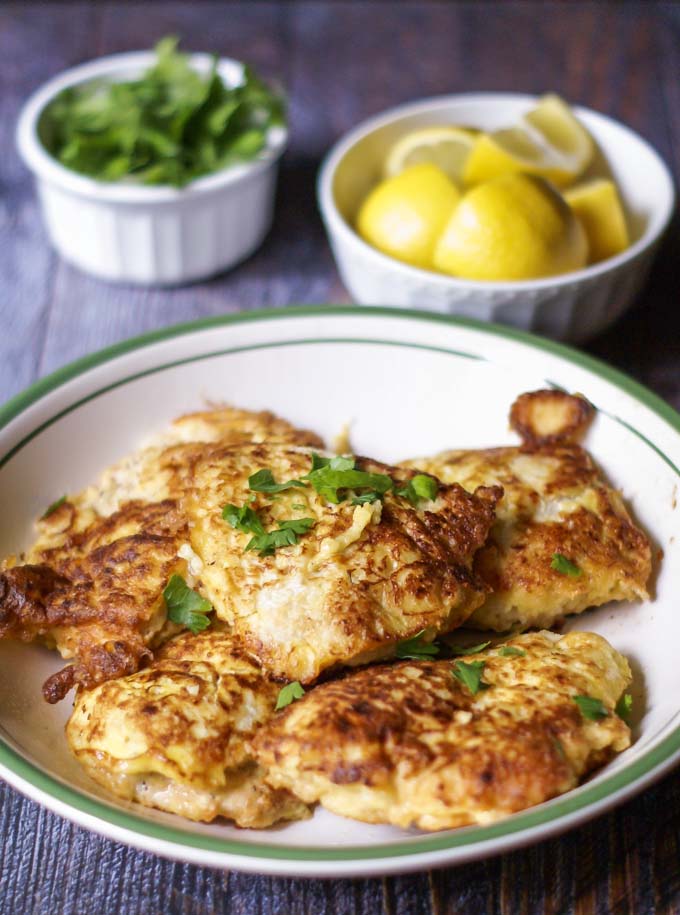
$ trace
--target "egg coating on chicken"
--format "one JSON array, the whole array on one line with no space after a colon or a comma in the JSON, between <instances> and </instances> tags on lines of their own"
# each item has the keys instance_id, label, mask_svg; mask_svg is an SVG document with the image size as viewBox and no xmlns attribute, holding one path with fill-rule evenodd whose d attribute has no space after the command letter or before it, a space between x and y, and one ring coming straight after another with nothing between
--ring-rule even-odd
<instances>
[{"instance_id":1,"label":"egg coating on chicken","mask_svg":"<svg viewBox=\"0 0 680 915\"><path fill-rule=\"evenodd\" d=\"M73 500L81 510L93 510L99 515L107 515L118 509L126 501L158 502L167 499L178 499L186 488L193 462L208 450L206 446L216 443L223 446L254 442L279 441L319 448L324 446L322 441L314 432L299 429L269 411L252 412L229 406L220 406L212 409L183 415L171 423L169 427L151 438L139 449L105 470L96 482Z\"/></svg>"},{"instance_id":2,"label":"egg coating on chicken","mask_svg":"<svg viewBox=\"0 0 680 915\"><path fill-rule=\"evenodd\" d=\"M369 822L432 830L493 822L573 789L584 776L630 745L630 730L613 709L631 681L630 665L600 635L575 631L564 636L543 632L521 635L501 646L455 660L406 662L363 669L317 687L269 721L254 737L252 747L273 786L290 790L309 803L318 801L333 813Z\"/></svg>"},{"instance_id":3,"label":"egg coating on chicken","mask_svg":"<svg viewBox=\"0 0 680 915\"><path fill-rule=\"evenodd\" d=\"M441 486L433 499L425 499L416 506L392 491L359 505L351 492L335 504L302 480L311 470L312 450L269 443L217 450L195 465L193 483L184 504L190 524L191 546L198 559L196 573L202 592L211 602L218 617L224 620L275 676L307 683L317 678L323 670L337 666L362 663L392 652L396 643L425 629L430 639L438 632L457 628L483 599L486 591L471 571L473 557L486 538L501 490L485 487L470 495L460 486ZM280 530L282 525L302 522L299 535L267 554L252 548L253 531L245 522L240 531L222 517L225 506L255 513L265 532ZM415 474L363 458L356 458L356 470L390 477L405 485ZM268 469L277 483L300 481L284 491L273 493L253 492L249 487L249 477Z\"/></svg>"},{"instance_id":4,"label":"egg coating on chicken","mask_svg":"<svg viewBox=\"0 0 680 915\"><path fill-rule=\"evenodd\" d=\"M523 446L467 450L453 450L404 462L404 466L433 474L446 483L457 482L470 491L481 485L501 485L504 491L488 542L475 559L475 570L488 585L491 593L468 621L472 627L499 631L551 626L562 617L611 601L646 599L646 585L651 572L651 548L647 537L633 522L619 493L608 485L588 452L571 440L581 421L587 420L590 412L582 399L553 390L522 395L512 407L513 424L525 438Z\"/></svg>"},{"instance_id":5,"label":"egg coating on chicken","mask_svg":"<svg viewBox=\"0 0 680 915\"><path fill-rule=\"evenodd\" d=\"M42 691L49 702L57 702L75 685L90 687L106 679L133 673L150 654L151 649L179 630L168 622L162 592L173 573L191 578L188 525L180 503L196 461L219 445L269 439L314 445L322 443L315 434L298 429L269 412L251 412L229 407L221 407L180 417L153 441L103 472L95 484L59 503L38 524L38 538L22 557L7 557L0 575L0 637L28 641L38 638L74 662L48 679Z\"/></svg>"},{"instance_id":6,"label":"egg coating on chicken","mask_svg":"<svg viewBox=\"0 0 680 915\"><path fill-rule=\"evenodd\" d=\"M222 815L240 826L262 828L279 821L308 817L308 807L284 789L273 789L263 781L263 771L247 748L247 741L273 713L280 686L265 677L253 659L237 649L228 634L213 630L196 635L184 634L166 645L151 666L128 677L109 681L89 690L80 690L65 732L72 751L90 776L114 795L198 821L210 821Z\"/></svg>"},{"instance_id":7,"label":"egg coating on chicken","mask_svg":"<svg viewBox=\"0 0 680 915\"><path fill-rule=\"evenodd\" d=\"M151 647L174 631L166 627L167 613L162 593L171 575L185 572L186 561L178 554L188 539L188 525L175 500L167 500L157 503L128 502L110 516L99 518L80 532L69 535L61 545L40 551L37 562L7 568L0 576L0 636L27 641L38 638L73 663L49 677L43 687L43 695L48 702L57 702L75 685L90 686L107 679L133 673L151 654Z\"/></svg>"}]
</instances>

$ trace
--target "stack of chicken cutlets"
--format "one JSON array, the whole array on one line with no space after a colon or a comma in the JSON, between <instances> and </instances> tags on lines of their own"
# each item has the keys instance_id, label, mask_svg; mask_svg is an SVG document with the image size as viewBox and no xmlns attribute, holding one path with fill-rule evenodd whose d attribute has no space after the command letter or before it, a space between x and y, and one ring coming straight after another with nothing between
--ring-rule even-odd
<instances>
[{"instance_id":1,"label":"stack of chicken cutlets","mask_svg":"<svg viewBox=\"0 0 680 915\"><path fill-rule=\"evenodd\" d=\"M313 804L367 822L434 830L491 822L565 792L629 745L629 663L605 639L593 633L548 631L568 615L611 601L644 599L651 568L651 546L579 442L594 410L584 398L550 390L521 395L511 409L511 424L523 441L516 447L447 452L390 466L365 457L331 455L318 437L273 415L221 407L181 417L151 444L107 470L95 485L50 507L38 524L39 538L27 553L6 559L0 577L0 637L46 643L70 662L42 687L47 702L58 702L75 686L75 705L65 731L72 751L91 777L115 795L199 821L225 816L240 826L257 828L308 816ZM484 632L474 643L456 630L463 625Z\"/></svg>"}]
</instances>

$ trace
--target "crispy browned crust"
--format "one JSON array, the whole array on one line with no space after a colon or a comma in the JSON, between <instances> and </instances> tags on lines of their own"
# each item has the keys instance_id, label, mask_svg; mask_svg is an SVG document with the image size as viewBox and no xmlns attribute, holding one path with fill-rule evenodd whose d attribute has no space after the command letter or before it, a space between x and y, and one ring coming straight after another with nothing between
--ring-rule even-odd
<instances>
[{"instance_id":1,"label":"crispy browned crust","mask_svg":"<svg viewBox=\"0 0 680 915\"><path fill-rule=\"evenodd\" d=\"M28 565L13 567L0 574L0 637L29 641L48 630L50 625L48 608L52 595L60 588L69 587L69 581L47 566L26 564Z\"/></svg>"},{"instance_id":2,"label":"crispy browned crust","mask_svg":"<svg viewBox=\"0 0 680 915\"><path fill-rule=\"evenodd\" d=\"M629 727L613 713L615 702L631 680L628 664L601 637L586 633L573 633L561 638L546 632L517 637L509 643L525 654L505 658L495 648L461 660L465 663L484 662L483 681L489 686L474 695L452 675L453 661L408 662L364 669L313 689L266 725L255 736L252 745L259 761L268 769L268 780L275 786L288 788L309 802L319 801L331 811L364 820L433 829L489 822L548 799L574 787L584 775L630 744ZM609 714L598 722L584 719L572 696L584 694L600 698Z\"/></svg>"},{"instance_id":3,"label":"crispy browned crust","mask_svg":"<svg viewBox=\"0 0 680 915\"><path fill-rule=\"evenodd\" d=\"M478 486L472 494L457 484L444 485L437 479L439 489L436 497L444 504L436 510L415 510L409 502L390 493L385 497L382 520L376 531L385 523L393 536L405 535L434 562L443 564L442 573L450 566L469 569L470 559L486 540L489 528L495 518L495 508L503 493L501 486ZM356 457L356 468L369 472L390 475L398 487L405 485L418 472L385 464L366 457Z\"/></svg>"},{"instance_id":4,"label":"crispy browned crust","mask_svg":"<svg viewBox=\"0 0 680 915\"><path fill-rule=\"evenodd\" d=\"M571 395L562 391L549 389L525 393L519 396L512 405L510 412L510 425L520 436L526 445L533 446L562 443L573 443L581 438L588 426L595 412L593 406L582 395Z\"/></svg>"},{"instance_id":5,"label":"crispy browned crust","mask_svg":"<svg viewBox=\"0 0 680 915\"><path fill-rule=\"evenodd\" d=\"M96 484L70 498L38 523L39 538L22 558L26 565L16 565L14 557L7 558L0 573L0 638L41 639L75 663L49 678L42 690L48 702L57 702L75 685L90 687L99 682L132 673L151 656L151 648L178 630L167 622L162 592L171 574L185 572L186 562L177 556L181 544L188 544L188 525L179 503L191 478L194 463L215 448L269 438L318 447L324 444L315 433L298 429L268 411L254 412L218 405L213 409L180 416L154 443L106 470Z\"/></svg>"},{"instance_id":6,"label":"crispy browned crust","mask_svg":"<svg viewBox=\"0 0 680 915\"><path fill-rule=\"evenodd\" d=\"M589 455L579 446L561 445L521 450L537 459L556 459L558 471L546 487L545 498L568 498L586 487L592 488L588 506L577 507L562 519L553 521L535 520L533 516L518 517L511 541L494 532L476 558L476 569L492 590L489 601L502 600L502 595L511 593L542 594L545 602L551 594L561 602L560 613L574 612L610 600L644 598L646 584L651 571L651 547L645 534L634 525L617 493L602 482L599 472ZM551 567L555 553L568 557L581 571L581 575L572 578ZM487 452L490 464L496 456L503 462L503 449Z\"/></svg>"},{"instance_id":7,"label":"crispy browned crust","mask_svg":"<svg viewBox=\"0 0 680 915\"><path fill-rule=\"evenodd\" d=\"M231 817L239 826L261 828L283 819L297 819L309 815L306 806L285 790L273 789L265 783L261 770L245 743L273 713L280 686L266 679L255 661L239 649L227 633L212 629L198 635L184 634L165 645L150 666L130 676L104 682L92 690L79 690L66 731L71 749L90 776L117 796L204 822L221 815Z\"/></svg>"},{"instance_id":8,"label":"crispy browned crust","mask_svg":"<svg viewBox=\"0 0 680 915\"><path fill-rule=\"evenodd\" d=\"M68 536L59 547L44 550L39 557L40 565L12 567L0 575L0 637L12 637L27 641L40 637L55 642L63 656L76 659L72 667L49 678L43 689L46 701L57 702L74 685L90 686L103 680L131 673L149 653L148 644L165 619L161 593L170 576L183 563L177 556L178 546L188 538L186 521L175 502L165 501L157 504L129 503L108 518L99 519L84 530Z\"/></svg>"},{"instance_id":9,"label":"crispy browned crust","mask_svg":"<svg viewBox=\"0 0 680 915\"><path fill-rule=\"evenodd\" d=\"M645 534L634 524L619 493L606 483L590 455L578 444L554 444L444 452L437 456L406 462L435 474L446 482L459 481L469 489L488 482L504 486L504 496L497 508L497 520L484 547L475 556L475 570L492 592L469 620L472 626L500 631L533 626L548 627L561 617L610 601L644 599L651 570L651 546ZM554 554L562 554L582 571L573 578L552 567Z\"/></svg>"},{"instance_id":10,"label":"crispy browned crust","mask_svg":"<svg viewBox=\"0 0 680 915\"><path fill-rule=\"evenodd\" d=\"M225 504L243 505L250 496L247 477L259 468L270 468L277 480L299 479L310 470L310 450L266 443L213 452L196 465L194 484L186 500L193 550L201 559L200 581L217 614L237 632L268 669L281 678L311 682L329 668L366 661L392 651L396 642L426 628L430 634L459 627L484 597L485 587L472 572L473 556L486 539L502 491L497 487L481 487L473 495L457 485L441 487L435 502L416 509L405 499L388 492L381 505L356 507L349 499L337 504L327 503L311 488L288 490L275 500L258 497L253 504L268 531L280 520L304 516L314 519L314 527L295 544L266 557L245 549L251 535L232 529L220 515ZM415 473L357 457L357 468L390 475L403 484ZM363 525L351 533L361 513ZM292 506L304 502L299 510Z\"/></svg>"}]
</instances>

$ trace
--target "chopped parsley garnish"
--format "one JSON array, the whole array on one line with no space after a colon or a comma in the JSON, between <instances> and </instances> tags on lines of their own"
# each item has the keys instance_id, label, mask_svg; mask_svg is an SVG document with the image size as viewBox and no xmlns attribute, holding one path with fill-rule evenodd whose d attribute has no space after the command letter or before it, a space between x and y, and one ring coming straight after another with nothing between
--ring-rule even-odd
<instances>
[{"instance_id":1,"label":"chopped parsley garnish","mask_svg":"<svg viewBox=\"0 0 680 915\"><path fill-rule=\"evenodd\" d=\"M304 689L298 681L292 681L284 686L279 692L275 708L276 712L277 711L289 705L293 702L303 697L305 693Z\"/></svg>"},{"instance_id":2,"label":"chopped parsley garnish","mask_svg":"<svg viewBox=\"0 0 680 915\"><path fill-rule=\"evenodd\" d=\"M240 508L232 504L227 504L222 511L222 518L226 521L234 528L242 532L247 532L255 534L264 534L265 530L261 520L255 511L248 505L241 506Z\"/></svg>"},{"instance_id":3,"label":"chopped parsley garnish","mask_svg":"<svg viewBox=\"0 0 680 915\"><path fill-rule=\"evenodd\" d=\"M396 495L406 498L415 508L421 500L432 500L436 498L439 487L437 481L428 475L422 474L416 474L406 485L395 490Z\"/></svg>"},{"instance_id":4,"label":"chopped parsley garnish","mask_svg":"<svg viewBox=\"0 0 680 915\"><path fill-rule=\"evenodd\" d=\"M452 674L456 680L468 688L471 694L475 695L480 691L489 687L490 685L482 680L485 665L485 661L475 661L468 663L461 661L456 661L452 669Z\"/></svg>"},{"instance_id":5,"label":"chopped parsley garnish","mask_svg":"<svg viewBox=\"0 0 680 915\"><path fill-rule=\"evenodd\" d=\"M632 712L633 698L631 694L625 693L619 699L615 707L615 713L624 721L628 723Z\"/></svg>"},{"instance_id":6,"label":"chopped parsley garnish","mask_svg":"<svg viewBox=\"0 0 680 915\"><path fill-rule=\"evenodd\" d=\"M608 717L609 713L603 704L599 699L586 695L575 695L573 700L579 708L584 719L589 720L599 720Z\"/></svg>"},{"instance_id":7,"label":"chopped parsley garnish","mask_svg":"<svg viewBox=\"0 0 680 915\"><path fill-rule=\"evenodd\" d=\"M243 533L250 533L254 534L245 547L245 551L257 550L261 556L270 556L279 548L296 544L299 536L307 532L314 526L315 522L313 518L294 519L277 522L277 529L267 532L258 514L247 504L240 507L228 503L222 510L222 518L237 530Z\"/></svg>"},{"instance_id":8,"label":"chopped parsley garnish","mask_svg":"<svg viewBox=\"0 0 680 915\"><path fill-rule=\"evenodd\" d=\"M512 646L502 646L499 650L499 655L506 657L526 657L526 652L522 649Z\"/></svg>"},{"instance_id":9,"label":"chopped parsley garnish","mask_svg":"<svg viewBox=\"0 0 680 915\"><path fill-rule=\"evenodd\" d=\"M269 493L279 493L292 488L304 488L305 484L300 480L292 480L282 483L276 483L271 469L262 469L249 477L248 481L249 489L256 492Z\"/></svg>"},{"instance_id":10,"label":"chopped parsley garnish","mask_svg":"<svg viewBox=\"0 0 680 915\"><path fill-rule=\"evenodd\" d=\"M363 471L355 469L355 459L340 456L328 459L313 454L311 471L305 477L317 492L328 502L337 503L341 501L340 491L347 490L367 489L381 495L393 488L393 481L388 475Z\"/></svg>"},{"instance_id":11,"label":"chopped parsley garnish","mask_svg":"<svg viewBox=\"0 0 680 915\"><path fill-rule=\"evenodd\" d=\"M293 503L292 508L295 510L299 510L301 511L306 509L306 505L299 503Z\"/></svg>"},{"instance_id":12,"label":"chopped parsley garnish","mask_svg":"<svg viewBox=\"0 0 680 915\"><path fill-rule=\"evenodd\" d=\"M550 567L561 574L571 577L579 577L582 573L581 569L564 555L556 552L553 555Z\"/></svg>"},{"instance_id":13,"label":"chopped parsley garnish","mask_svg":"<svg viewBox=\"0 0 680 915\"><path fill-rule=\"evenodd\" d=\"M309 484L325 501L337 504L345 499L347 491L355 492L351 504L360 505L381 500L386 493L392 490L415 506L422 500L431 500L435 498L439 487L437 481L425 474L416 474L407 484L395 490L395 481L387 474L369 472L356 469L356 458L341 455L330 458L313 453L311 470L300 479L277 483L270 469L261 469L249 477L249 488L256 492L275 494L294 488L303 488Z\"/></svg>"},{"instance_id":14,"label":"chopped parsley garnish","mask_svg":"<svg viewBox=\"0 0 680 915\"><path fill-rule=\"evenodd\" d=\"M329 465L332 459L321 456L317 453L313 453L311 458L312 464L310 473ZM336 461L345 460L349 461L349 467L353 466L353 461L349 458L343 458L339 456L335 458ZM303 478L306 479L310 475L308 474Z\"/></svg>"},{"instance_id":15,"label":"chopped parsley garnish","mask_svg":"<svg viewBox=\"0 0 680 915\"><path fill-rule=\"evenodd\" d=\"M261 556L270 556L279 548L297 544L299 536L309 531L315 525L315 520L311 518L303 518L301 519L281 521L277 522L278 528L272 531L259 533L254 536L245 547L245 551L257 550Z\"/></svg>"},{"instance_id":16,"label":"chopped parsley garnish","mask_svg":"<svg viewBox=\"0 0 680 915\"><path fill-rule=\"evenodd\" d=\"M63 90L48 106L43 117L45 142L48 150L67 168L105 182L132 180L140 184L182 186L201 176L210 174L236 163L253 159L266 147L269 128L285 123L285 103L280 93L272 91L248 66L244 67L241 83L234 87L226 85L218 71L218 60L215 55L207 73L194 68L188 55L178 52L176 37L166 37L156 44L156 59L152 66L134 78L111 83L98 79Z\"/></svg>"},{"instance_id":17,"label":"chopped parsley garnish","mask_svg":"<svg viewBox=\"0 0 680 915\"><path fill-rule=\"evenodd\" d=\"M47 508L41 517L41 520L47 519L51 515L64 504L67 500L67 496L63 494L63 496L51 503Z\"/></svg>"},{"instance_id":18,"label":"chopped parsley garnish","mask_svg":"<svg viewBox=\"0 0 680 915\"><path fill-rule=\"evenodd\" d=\"M277 483L270 468L260 469L248 478L249 490L266 494L274 501L279 493L293 488L304 488L309 484L326 501L337 504L343 500L348 492L354 493L351 504L360 505L381 500L385 493L394 489L394 482L389 475L358 470L355 458L345 456L325 457L313 452L311 470L299 479ZM246 546L245 551L256 550L263 556L271 555L278 548L296 544L299 536L307 532L315 523L313 518L305 518L277 522L279 528L266 532L256 511L247 504L240 507L230 504L223 507L222 518L237 530L255 534ZM405 487L397 490L397 495L402 495L415 505L421 499L432 499L437 495L438 485L434 479L424 474L416 474ZM297 510L304 510L305 506L296 502L292 507ZM253 494L248 501L255 499Z\"/></svg>"},{"instance_id":19,"label":"chopped parsley garnish","mask_svg":"<svg viewBox=\"0 0 680 915\"><path fill-rule=\"evenodd\" d=\"M408 639L403 640L398 643L395 650L395 654L397 658L402 659L423 660L434 657L439 653L439 646L433 642L428 642L424 640L425 629L423 629L414 636Z\"/></svg>"},{"instance_id":20,"label":"chopped parsley garnish","mask_svg":"<svg viewBox=\"0 0 680 915\"><path fill-rule=\"evenodd\" d=\"M382 499L383 494L376 491L369 491L353 498L351 504L356 505L361 505L378 501Z\"/></svg>"},{"instance_id":21,"label":"chopped parsley garnish","mask_svg":"<svg viewBox=\"0 0 680 915\"><path fill-rule=\"evenodd\" d=\"M474 646L460 646L449 644L449 649L452 655L457 656L473 655L480 652L486 648L491 644L489 640Z\"/></svg>"},{"instance_id":22,"label":"chopped parsley garnish","mask_svg":"<svg viewBox=\"0 0 680 915\"><path fill-rule=\"evenodd\" d=\"M163 597L168 610L168 616L170 620L189 629L192 633L196 634L210 626L210 620L207 615L212 611L211 603L189 588L182 576L173 573L163 593Z\"/></svg>"}]
</instances>

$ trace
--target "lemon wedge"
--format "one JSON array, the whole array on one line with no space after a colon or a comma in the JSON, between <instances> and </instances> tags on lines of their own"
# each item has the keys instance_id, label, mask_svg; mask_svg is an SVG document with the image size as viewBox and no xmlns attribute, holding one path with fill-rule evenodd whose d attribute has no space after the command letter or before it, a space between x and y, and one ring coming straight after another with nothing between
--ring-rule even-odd
<instances>
[{"instance_id":1,"label":"lemon wedge","mask_svg":"<svg viewBox=\"0 0 680 915\"><path fill-rule=\"evenodd\" d=\"M479 185L466 193L456 208L436 246L433 262L436 269L467 279L494 281L531 279L564 273L585 267L588 251L585 232L569 206L552 185L540 177L510 173Z\"/></svg>"},{"instance_id":2,"label":"lemon wedge","mask_svg":"<svg viewBox=\"0 0 680 915\"><path fill-rule=\"evenodd\" d=\"M465 182L472 185L506 174L522 172L543 177L560 187L570 184L586 169L592 159L594 151L593 143L588 133L573 115L569 107L558 96L548 95L540 100L537 106L525 115L522 124L480 135L465 165L463 177Z\"/></svg>"},{"instance_id":3,"label":"lemon wedge","mask_svg":"<svg viewBox=\"0 0 680 915\"><path fill-rule=\"evenodd\" d=\"M612 180L600 178L592 180L576 186L565 192L565 199L583 226L589 243L589 261L593 263L609 258L626 249L630 243L624 211L616 186Z\"/></svg>"},{"instance_id":4,"label":"lemon wedge","mask_svg":"<svg viewBox=\"0 0 680 915\"><path fill-rule=\"evenodd\" d=\"M594 152L593 142L589 134L574 115L570 107L558 95L550 94L541 98L537 106L525 115L525 123L539 132L552 149L557 151L566 161L570 162L574 178L582 173L591 162Z\"/></svg>"},{"instance_id":5,"label":"lemon wedge","mask_svg":"<svg viewBox=\"0 0 680 915\"><path fill-rule=\"evenodd\" d=\"M423 163L409 167L394 177L385 179L374 188L361 206L357 218L357 230L363 239L384 253L415 266L431 270L434 247L460 198L460 193L454 184L440 168L430 163Z\"/></svg>"},{"instance_id":6,"label":"lemon wedge","mask_svg":"<svg viewBox=\"0 0 680 915\"><path fill-rule=\"evenodd\" d=\"M409 132L394 144L387 157L384 168L385 177L393 177L410 166L426 162L436 165L443 170L448 177L457 182L462 180L463 171L467 160L475 144L476 131L464 128L449 126L434 126Z\"/></svg>"}]
</instances>

